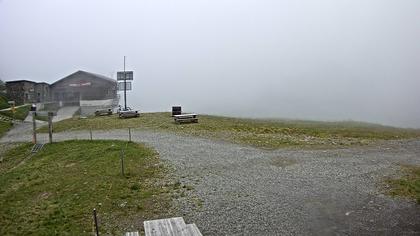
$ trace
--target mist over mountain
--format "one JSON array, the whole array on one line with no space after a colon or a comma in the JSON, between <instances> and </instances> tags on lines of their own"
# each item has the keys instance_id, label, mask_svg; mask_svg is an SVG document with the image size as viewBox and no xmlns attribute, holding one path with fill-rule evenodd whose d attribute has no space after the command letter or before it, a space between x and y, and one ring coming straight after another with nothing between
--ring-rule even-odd
<instances>
[{"instance_id":1,"label":"mist over mountain","mask_svg":"<svg viewBox=\"0 0 420 236\"><path fill-rule=\"evenodd\" d=\"M84 70L116 78L116 72L123 69L123 55L127 56L127 70L134 70L133 91L128 92L128 105L145 111L169 110L172 105L182 105L184 110L199 113L246 117L311 119L322 120L358 120L396 126L420 128L420 2L416 0L398 1L388 0L318 1L240 0L218 1L191 0L173 1L121 1L41 0L37 1L3 0L0 4L0 77L4 80L26 79L51 83L78 70Z\"/></svg>"}]
</instances>

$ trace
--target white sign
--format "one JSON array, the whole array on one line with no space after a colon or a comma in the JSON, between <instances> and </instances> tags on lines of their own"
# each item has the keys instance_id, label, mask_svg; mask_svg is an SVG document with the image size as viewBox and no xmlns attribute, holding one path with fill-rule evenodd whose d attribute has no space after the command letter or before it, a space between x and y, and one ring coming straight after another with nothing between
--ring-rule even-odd
<instances>
[{"instance_id":1,"label":"white sign","mask_svg":"<svg viewBox=\"0 0 420 236\"><path fill-rule=\"evenodd\" d=\"M119 82L118 85L118 90L120 91L124 91L124 82ZM131 82L125 82L126 84L126 90L132 90Z\"/></svg>"},{"instance_id":2,"label":"white sign","mask_svg":"<svg viewBox=\"0 0 420 236\"><path fill-rule=\"evenodd\" d=\"M81 82L79 83L69 84L70 87L80 87L87 86L91 86L91 82Z\"/></svg>"},{"instance_id":3,"label":"white sign","mask_svg":"<svg viewBox=\"0 0 420 236\"><path fill-rule=\"evenodd\" d=\"M119 71L121 72L117 72L117 80L133 80L133 71Z\"/></svg>"}]
</instances>

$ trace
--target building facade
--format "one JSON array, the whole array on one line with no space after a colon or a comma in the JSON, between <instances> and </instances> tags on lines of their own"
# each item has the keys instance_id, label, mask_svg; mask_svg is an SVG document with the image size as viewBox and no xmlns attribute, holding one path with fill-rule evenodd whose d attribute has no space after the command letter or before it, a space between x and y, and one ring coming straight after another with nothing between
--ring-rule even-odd
<instances>
[{"instance_id":1,"label":"building facade","mask_svg":"<svg viewBox=\"0 0 420 236\"><path fill-rule=\"evenodd\" d=\"M117 93L117 81L101 75L83 71L78 71L63 78L50 85L50 89L51 101L56 102L61 106L80 106L82 115L92 114L95 110L118 106Z\"/></svg>"},{"instance_id":2,"label":"building facade","mask_svg":"<svg viewBox=\"0 0 420 236\"><path fill-rule=\"evenodd\" d=\"M6 82L6 93L9 99L14 101L18 105L29 103L40 103L45 102L49 100L49 84L43 82L41 83L25 80L19 80L17 81L12 81Z\"/></svg>"},{"instance_id":3,"label":"building facade","mask_svg":"<svg viewBox=\"0 0 420 236\"><path fill-rule=\"evenodd\" d=\"M83 71L78 71L55 82L50 85L43 82L41 83L25 80L12 81L6 82L6 90L9 100L14 100L16 104L35 103L56 103L59 107L66 106L80 106L82 114L87 115L94 112L96 109L111 108L118 105L117 86L117 81L101 75Z\"/></svg>"}]
</instances>

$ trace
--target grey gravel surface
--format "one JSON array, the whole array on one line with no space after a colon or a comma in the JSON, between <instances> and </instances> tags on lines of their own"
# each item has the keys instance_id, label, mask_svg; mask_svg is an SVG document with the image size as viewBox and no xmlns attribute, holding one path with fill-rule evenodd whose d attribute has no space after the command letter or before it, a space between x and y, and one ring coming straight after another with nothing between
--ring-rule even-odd
<instances>
[{"instance_id":1,"label":"grey gravel surface","mask_svg":"<svg viewBox=\"0 0 420 236\"><path fill-rule=\"evenodd\" d=\"M376 146L362 147L334 150L297 150L285 149L274 151L267 151L218 141L158 132L135 130L131 133L133 141L145 143L155 148L163 159L171 164L182 184L191 188L186 195L175 200L179 213L187 222L196 223L204 235L420 235L420 206L411 200L392 198L383 194L382 180L387 177L398 176L401 164L411 164L420 165L420 140L385 142ZM128 139L127 130L114 130L110 131L93 131L93 139ZM59 133L54 135L55 140L80 139L90 139L89 131ZM30 133L11 132L0 140L0 142L31 141ZM44 133L38 139L46 141L47 137Z\"/></svg>"}]
</instances>

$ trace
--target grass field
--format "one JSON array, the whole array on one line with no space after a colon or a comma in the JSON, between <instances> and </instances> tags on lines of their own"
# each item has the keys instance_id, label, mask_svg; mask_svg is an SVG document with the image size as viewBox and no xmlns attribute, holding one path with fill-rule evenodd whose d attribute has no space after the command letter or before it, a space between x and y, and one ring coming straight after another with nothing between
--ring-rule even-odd
<instances>
[{"instance_id":1,"label":"grass field","mask_svg":"<svg viewBox=\"0 0 420 236\"><path fill-rule=\"evenodd\" d=\"M4 96L0 95L0 110L3 109L8 108L10 107L8 103L7 98Z\"/></svg>"},{"instance_id":2,"label":"grass field","mask_svg":"<svg viewBox=\"0 0 420 236\"><path fill-rule=\"evenodd\" d=\"M10 122L0 121L0 138L12 127L12 123Z\"/></svg>"},{"instance_id":3,"label":"grass field","mask_svg":"<svg viewBox=\"0 0 420 236\"><path fill-rule=\"evenodd\" d=\"M143 113L140 118L124 119L120 119L115 115L107 117L91 117L86 119L74 118L58 122L54 126L55 132L92 129L97 130L117 129L130 127L134 128L158 130L218 139L268 149L297 146L302 147L336 147L354 145L362 145L371 143L380 140L402 139L407 138L420 138L420 130L405 129L401 129L365 123L353 122L330 122L274 120L243 119L203 115L199 117L199 123L195 124L185 124L179 125L174 123L170 113ZM47 128L41 128L40 132L47 132Z\"/></svg>"},{"instance_id":4,"label":"grass field","mask_svg":"<svg viewBox=\"0 0 420 236\"><path fill-rule=\"evenodd\" d=\"M30 109L30 105L25 105L27 106L23 106L16 108L16 112L14 114L11 110L5 111L1 111L0 114L3 115L19 120L24 120L28 114Z\"/></svg>"},{"instance_id":5,"label":"grass field","mask_svg":"<svg viewBox=\"0 0 420 236\"><path fill-rule=\"evenodd\" d=\"M166 216L170 207L170 198L175 185L166 178L167 167L161 164L157 155L154 151L140 144L130 143L119 141L68 141L52 144L47 144L43 150L32 156L30 154L31 144L25 144L8 151L3 157L0 167L0 235L93 235L92 209L97 208L101 234L114 235L122 235L125 230L141 230L143 220ZM125 178L120 174L120 152L125 147Z\"/></svg>"},{"instance_id":6,"label":"grass field","mask_svg":"<svg viewBox=\"0 0 420 236\"><path fill-rule=\"evenodd\" d=\"M35 118L37 120L43 121L47 122L48 120L48 116L40 115L36 115Z\"/></svg>"},{"instance_id":7,"label":"grass field","mask_svg":"<svg viewBox=\"0 0 420 236\"><path fill-rule=\"evenodd\" d=\"M395 196L406 197L411 198L416 200L419 205L420 203L420 166L403 166L404 177L397 179L391 179L386 181L391 188L389 194Z\"/></svg>"}]
</instances>

